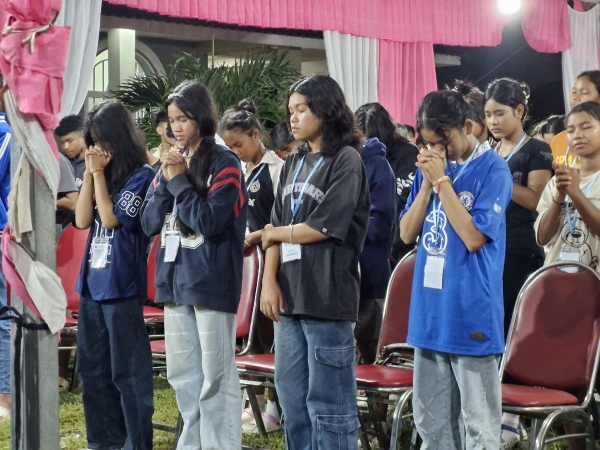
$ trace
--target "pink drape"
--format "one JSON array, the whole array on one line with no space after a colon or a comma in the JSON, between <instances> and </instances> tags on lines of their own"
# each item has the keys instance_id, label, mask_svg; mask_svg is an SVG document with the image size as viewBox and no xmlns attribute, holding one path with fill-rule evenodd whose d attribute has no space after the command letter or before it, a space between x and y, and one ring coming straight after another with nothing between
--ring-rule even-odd
<instances>
[{"instance_id":1,"label":"pink drape","mask_svg":"<svg viewBox=\"0 0 600 450\"><path fill-rule=\"evenodd\" d=\"M526 0L523 5L522 26L525 38L528 44L535 50L539 52L552 53L562 52L572 47L568 10L568 3L564 0Z\"/></svg>"},{"instance_id":2,"label":"pink drape","mask_svg":"<svg viewBox=\"0 0 600 450\"><path fill-rule=\"evenodd\" d=\"M183 17L229 24L265 28L278 28L323 31L336 30L342 33L401 42L432 42L438 44L462 46L495 46L501 42L502 30L508 19L497 13L497 0L326 0L322 1L308 0L105 0L110 3L175 17Z\"/></svg>"},{"instance_id":3,"label":"pink drape","mask_svg":"<svg viewBox=\"0 0 600 450\"><path fill-rule=\"evenodd\" d=\"M415 116L420 102L426 94L437 89L433 44L425 42L411 43L403 43L381 40L379 46L379 69L378 90L379 102L386 107L396 122L406 123L415 126Z\"/></svg>"}]
</instances>

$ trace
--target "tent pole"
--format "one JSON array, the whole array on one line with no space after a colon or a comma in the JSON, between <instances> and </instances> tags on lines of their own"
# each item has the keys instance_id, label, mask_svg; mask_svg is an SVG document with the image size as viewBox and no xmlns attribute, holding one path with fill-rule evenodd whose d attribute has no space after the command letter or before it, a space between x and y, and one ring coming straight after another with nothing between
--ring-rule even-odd
<instances>
[{"instance_id":1,"label":"tent pole","mask_svg":"<svg viewBox=\"0 0 600 450\"><path fill-rule=\"evenodd\" d=\"M57 335L47 330L35 331L23 330L21 369L21 439L18 447L15 441L15 416L12 420L12 450L60 450L60 432L58 378ZM34 231L29 235L29 242L37 260L46 264L50 269L56 270L56 250L55 201L47 184L33 169L31 173L32 179L31 198L33 226ZM39 323L42 322L13 293L11 300L13 305L23 314ZM11 174L18 163L21 151L19 144L13 136L11 152ZM15 387L13 378L11 399L13 400L12 413L15 414L14 401Z\"/></svg>"}]
</instances>

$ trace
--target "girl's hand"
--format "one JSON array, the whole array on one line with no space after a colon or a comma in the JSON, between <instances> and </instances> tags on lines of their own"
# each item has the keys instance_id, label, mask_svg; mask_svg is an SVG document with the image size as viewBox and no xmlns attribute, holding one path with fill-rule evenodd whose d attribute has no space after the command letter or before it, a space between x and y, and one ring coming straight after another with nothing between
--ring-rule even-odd
<instances>
[{"instance_id":1,"label":"girl's hand","mask_svg":"<svg viewBox=\"0 0 600 450\"><path fill-rule=\"evenodd\" d=\"M555 169L557 190L564 196L569 195L571 198L580 191L580 185L581 177L578 168L571 168L565 165L558 165Z\"/></svg>"},{"instance_id":2,"label":"girl's hand","mask_svg":"<svg viewBox=\"0 0 600 450\"><path fill-rule=\"evenodd\" d=\"M263 314L274 321L280 322L280 318L279 314L284 312L283 305L283 297L280 288L275 280L267 280L263 279L260 301L260 309Z\"/></svg>"},{"instance_id":3,"label":"girl's hand","mask_svg":"<svg viewBox=\"0 0 600 450\"><path fill-rule=\"evenodd\" d=\"M443 153L439 150L432 147L425 149L421 149L417 158L416 166L421 169L425 176L424 178L431 184L435 182L442 177L445 176L445 158Z\"/></svg>"},{"instance_id":4,"label":"girl's hand","mask_svg":"<svg viewBox=\"0 0 600 450\"><path fill-rule=\"evenodd\" d=\"M164 162L161 167L166 180L169 181L176 175L180 173L185 173L187 170L187 164L184 158L175 147L171 147L173 148L168 152L160 159ZM183 164L183 172L181 172L181 167L177 173L175 168L173 167Z\"/></svg>"},{"instance_id":5,"label":"girl's hand","mask_svg":"<svg viewBox=\"0 0 600 450\"><path fill-rule=\"evenodd\" d=\"M263 250L265 251L270 247L275 244L277 242L273 240L272 231L274 227L270 224L266 224L263 232L261 241Z\"/></svg>"}]
</instances>

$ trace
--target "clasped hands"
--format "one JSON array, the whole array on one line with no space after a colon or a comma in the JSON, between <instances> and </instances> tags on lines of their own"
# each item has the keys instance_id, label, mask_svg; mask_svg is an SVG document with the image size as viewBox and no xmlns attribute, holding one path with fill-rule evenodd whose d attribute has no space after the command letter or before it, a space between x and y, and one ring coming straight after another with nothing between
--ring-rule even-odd
<instances>
[{"instance_id":1,"label":"clasped hands","mask_svg":"<svg viewBox=\"0 0 600 450\"><path fill-rule=\"evenodd\" d=\"M161 158L162 164L161 168L163 175L168 182L174 177L182 173L186 173L188 169L186 159L187 158L180 153L181 149L177 147L173 147Z\"/></svg>"},{"instance_id":2,"label":"clasped hands","mask_svg":"<svg viewBox=\"0 0 600 450\"><path fill-rule=\"evenodd\" d=\"M579 169L570 167L566 165L553 162L553 169L555 170L556 184L558 192L558 197L557 201L564 202L565 196L573 197L575 195L580 191L580 184L581 178Z\"/></svg>"},{"instance_id":3,"label":"clasped hands","mask_svg":"<svg viewBox=\"0 0 600 450\"><path fill-rule=\"evenodd\" d=\"M445 176L445 153L434 147L427 147L429 148L419 150L416 166L421 169L424 175L423 180L423 185L426 187L431 188L432 184L441 178Z\"/></svg>"},{"instance_id":4,"label":"clasped hands","mask_svg":"<svg viewBox=\"0 0 600 450\"><path fill-rule=\"evenodd\" d=\"M110 162L114 156L109 152L104 150L97 144L89 147L85 152L85 164L87 173L92 173L103 170Z\"/></svg>"}]
</instances>

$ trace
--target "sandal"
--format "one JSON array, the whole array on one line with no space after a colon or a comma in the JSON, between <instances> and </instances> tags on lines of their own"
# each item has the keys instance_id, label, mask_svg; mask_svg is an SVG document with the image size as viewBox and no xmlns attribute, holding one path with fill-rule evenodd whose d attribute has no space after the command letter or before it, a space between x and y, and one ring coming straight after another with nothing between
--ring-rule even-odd
<instances>
[{"instance_id":1,"label":"sandal","mask_svg":"<svg viewBox=\"0 0 600 450\"><path fill-rule=\"evenodd\" d=\"M59 389L59 393L61 393L68 392L70 389L70 383L67 379L60 377L59 377L58 381Z\"/></svg>"}]
</instances>

